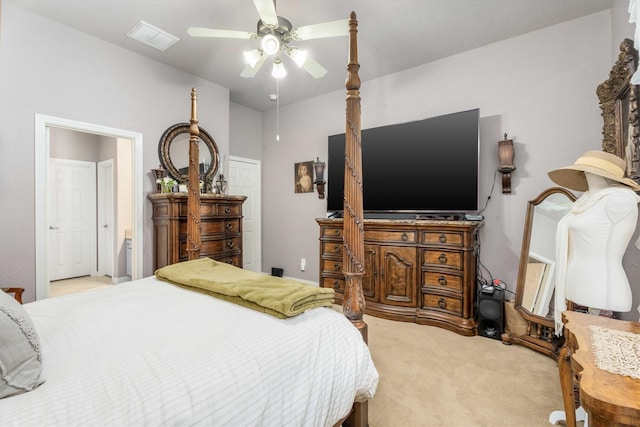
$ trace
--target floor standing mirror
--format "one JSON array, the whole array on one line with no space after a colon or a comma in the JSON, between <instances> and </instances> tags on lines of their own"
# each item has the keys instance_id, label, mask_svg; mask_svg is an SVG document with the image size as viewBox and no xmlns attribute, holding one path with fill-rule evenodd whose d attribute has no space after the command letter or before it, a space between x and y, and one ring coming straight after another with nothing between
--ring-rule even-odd
<instances>
[{"instance_id":1,"label":"floor standing mirror","mask_svg":"<svg viewBox=\"0 0 640 427\"><path fill-rule=\"evenodd\" d=\"M564 188L554 187L546 190L533 200L529 201L526 213L515 299L515 308L527 323L526 332L522 334L506 333L501 336L505 344L520 344L541 352L556 359L562 343L562 337L556 337L554 333L553 302L555 283L555 236L558 223L570 209L576 197Z\"/></svg>"}]
</instances>

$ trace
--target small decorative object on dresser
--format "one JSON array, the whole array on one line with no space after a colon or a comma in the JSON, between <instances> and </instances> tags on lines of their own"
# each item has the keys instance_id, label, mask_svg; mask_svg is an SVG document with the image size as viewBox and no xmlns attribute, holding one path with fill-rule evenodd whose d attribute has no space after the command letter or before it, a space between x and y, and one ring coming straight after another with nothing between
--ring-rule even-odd
<instances>
[{"instance_id":1,"label":"small decorative object on dresser","mask_svg":"<svg viewBox=\"0 0 640 427\"><path fill-rule=\"evenodd\" d=\"M482 221L414 220L364 220L365 259L363 288L368 314L393 320L407 321L442 327L466 336L477 335L477 326L475 318L475 292L478 244L477 233ZM336 291L336 303L340 304L344 296L345 280L342 270L343 256L343 232L341 219L317 219L320 229L320 286L331 287Z\"/></svg>"},{"instance_id":2,"label":"small decorative object on dresser","mask_svg":"<svg viewBox=\"0 0 640 427\"><path fill-rule=\"evenodd\" d=\"M222 173L220 173L216 181L215 186L215 190L217 194L224 195L226 191L227 187L227 181Z\"/></svg>"}]
</instances>

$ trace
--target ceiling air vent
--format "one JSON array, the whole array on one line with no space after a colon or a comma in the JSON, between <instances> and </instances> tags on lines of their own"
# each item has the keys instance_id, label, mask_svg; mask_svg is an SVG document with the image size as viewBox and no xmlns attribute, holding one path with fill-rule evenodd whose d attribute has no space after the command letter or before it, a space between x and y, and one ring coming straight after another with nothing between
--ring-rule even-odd
<instances>
[{"instance_id":1,"label":"ceiling air vent","mask_svg":"<svg viewBox=\"0 0 640 427\"><path fill-rule=\"evenodd\" d=\"M133 39L159 50L164 51L177 42L179 38L168 33L144 21L139 21L127 34L127 36Z\"/></svg>"}]
</instances>

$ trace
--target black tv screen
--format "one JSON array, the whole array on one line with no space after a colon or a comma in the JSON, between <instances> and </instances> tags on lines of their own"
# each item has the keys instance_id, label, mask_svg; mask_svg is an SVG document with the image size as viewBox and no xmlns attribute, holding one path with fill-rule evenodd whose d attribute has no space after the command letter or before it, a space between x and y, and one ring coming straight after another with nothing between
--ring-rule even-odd
<instances>
[{"instance_id":1,"label":"black tv screen","mask_svg":"<svg viewBox=\"0 0 640 427\"><path fill-rule=\"evenodd\" d=\"M361 130L362 151L363 209L366 213L408 213L415 214L426 213L449 214L473 212L478 210L479 121L479 120L479 108L411 122ZM327 209L330 213L343 211L345 133L328 137L327 184Z\"/></svg>"}]
</instances>

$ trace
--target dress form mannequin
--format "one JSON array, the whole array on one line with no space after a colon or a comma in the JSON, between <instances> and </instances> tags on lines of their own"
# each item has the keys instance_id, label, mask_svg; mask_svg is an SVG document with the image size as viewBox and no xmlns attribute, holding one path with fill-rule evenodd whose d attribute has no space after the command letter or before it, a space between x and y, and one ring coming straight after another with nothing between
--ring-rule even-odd
<instances>
[{"instance_id":1,"label":"dress form mannequin","mask_svg":"<svg viewBox=\"0 0 640 427\"><path fill-rule=\"evenodd\" d=\"M566 277L566 299L590 308L626 312L631 309L632 295L628 279L622 265L622 259L636 227L638 213L637 196L630 188L610 181L603 177L587 172L585 174L589 189L576 203L574 209L566 216L569 222L569 238Z\"/></svg>"},{"instance_id":2,"label":"dress form mannequin","mask_svg":"<svg viewBox=\"0 0 640 427\"><path fill-rule=\"evenodd\" d=\"M563 336L562 312L567 309L566 300L588 307L591 313L599 310L630 311L632 303L632 295L628 279L622 265L622 259L637 225L639 197L634 193L640 191L640 185L625 176L625 161L616 155L599 151L587 151L572 165L551 171L547 174L556 184L584 193L573 205L571 211L559 222L556 237L556 257L557 265L554 315L556 336ZM567 419L565 411L553 411L549 418L551 425ZM584 421L584 426L588 427L588 417L583 408L579 407L572 418L578 421Z\"/></svg>"}]
</instances>

